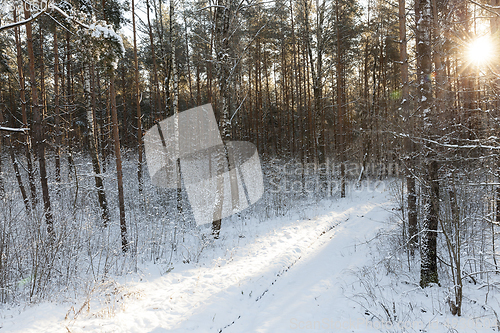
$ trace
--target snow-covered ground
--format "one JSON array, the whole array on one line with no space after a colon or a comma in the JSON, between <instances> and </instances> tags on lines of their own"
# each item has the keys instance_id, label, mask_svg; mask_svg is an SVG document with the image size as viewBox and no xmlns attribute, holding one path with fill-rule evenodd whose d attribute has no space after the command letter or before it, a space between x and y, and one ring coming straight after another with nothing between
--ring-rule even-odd
<instances>
[{"instance_id":1,"label":"snow-covered ground","mask_svg":"<svg viewBox=\"0 0 500 333\"><path fill-rule=\"evenodd\" d=\"M2 309L0 332L147 332L151 333L174 332L311 332L372 332L383 331L400 332L409 331L448 332L450 327L442 323L451 317L432 300L443 298L438 287L421 290L413 285L419 274L412 281L405 276L385 278L388 274L377 275L376 270L365 270L374 265L370 251L375 251L374 239L397 224L389 223L395 205L389 192L352 192L348 198L325 200L299 214L308 218L284 218L261 222L248 220L241 226L223 226L222 237L206 248L198 263L178 263L168 272L160 265L150 265L138 274L130 274L121 280L104 282L100 289L77 302L43 303L23 308ZM390 326L387 317L399 325L414 325L412 329ZM490 324L485 330L467 329L458 332L486 331L490 333L493 329Z\"/></svg>"},{"instance_id":2,"label":"snow-covered ground","mask_svg":"<svg viewBox=\"0 0 500 333\"><path fill-rule=\"evenodd\" d=\"M374 236L387 220L391 204L387 193L354 193L350 198L338 200L324 200L307 212L310 218L297 220L281 219L260 223L247 222L246 238L239 237L237 232L228 231L206 251L214 255L203 258L196 264L178 264L169 273L161 274L158 267L151 265L142 274L136 275L113 285L98 299L82 300L74 305L49 303L38 304L21 310L16 308L3 311L0 331L17 332L156 332L283 332L304 328L311 323L320 321L322 325L334 325L336 321L355 320L361 311L358 305L343 296L342 286L346 271L365 263L367 256L363 244Z\"/></svg>"}]
</instances>

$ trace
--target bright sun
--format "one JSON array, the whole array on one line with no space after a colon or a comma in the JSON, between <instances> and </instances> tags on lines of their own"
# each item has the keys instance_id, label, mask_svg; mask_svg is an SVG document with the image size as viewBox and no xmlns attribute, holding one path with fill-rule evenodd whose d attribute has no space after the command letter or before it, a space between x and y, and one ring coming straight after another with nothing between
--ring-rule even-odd
<instances>
[{"instance_id":1,"label":"bright sun","mask_svg":"<svg viewBox=\"0 0 500 333\"><path fill-rule=\"evenodd\" d=\"M486 64L492 60L494 56L494 49L492 41L486 36L483 36L472 41L468 48L468 55L469 61L477 65Z\"/></svg>"}]
</instances>

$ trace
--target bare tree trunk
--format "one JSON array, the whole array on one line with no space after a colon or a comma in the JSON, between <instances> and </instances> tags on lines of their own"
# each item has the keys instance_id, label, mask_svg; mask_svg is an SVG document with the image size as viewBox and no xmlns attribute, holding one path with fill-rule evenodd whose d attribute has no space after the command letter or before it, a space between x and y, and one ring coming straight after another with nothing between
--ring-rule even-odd
<instances>
[{"instance_id":1,"label":"bare tree trunk","mask_svg":"<svg viewBox=\"0 0 500 333\"><path fill-rule=\"evenodd\" d=\"M60 164L61 150L61 140L60 117L60 104L59 81L59 75L60 77L59 66L58 41L57 34L57 26L55 26L54 31L53 43L54 43L54 101L55 123L55 141L56 147L55 166L56 180L59 184L61 181L61 168Z\"/></svg>"},{"instance_id":2,"label":"bare tree trunk","mask_svg":"<svg viewBox=\"0 0 500 333\"><path fill-rule=\"evenodd\" d=\"M321 94L322 90L321 69L322 56L321 43L322 36L321 35L322 30L320 17L322 11L319 7L319 1L316 1L317 11L316 29L317 43L317 68L315 68L311 44L311 38L309 16L310 13L308 0L304 0L304 21L306 34L305 39L304 52L306 53L305 58L307 72L306 80L307 86L306 90L308 95L307 104L307 121L309 126L306 137L307 156L307 160L317 162L317 150L315 138L316 126L315 119L319 119L319 113L321 110ZM314 108L314 114L309 101L310 101L309 94L310 89L309 70L310 68L311 76L313 82Z\"/></svg>"},{"instance_id":3,"label":"bare tree trunk","mask_svg":"<svg viewBox=\"0 0 500 333\"><path fill-rule=\"evenodd\" d=\"M2 160L1 155L2 157L2 151L4 144L3 135L0 135L0 173L1 177L0 182L0 198L3 198L5 194L5 189L4 178L2 170L3 170ZM0 106L0 126L5 126L5 120L3 116L3 113ZM2 95L1 101L2 105L4 103ZM10 84L10 78L9 80L9 86Z\"/></svg>"},{"instance_id":4,"label":"bare tree trunk","mask_svg":"<svg viewBox=\"0 0 500 333\"><path fill-rule=\"evenodd\" d=\"M199 62L196 66L196 88L197 92L196 101L196 105L199 106L201 105L201 95L200 76L200 67Z\"/></svg>"},{"instance_id":5,"label":"bare tree trunk","mask_svg":"<svg viewBox=\"0 0 500 333\"><path fill-rule=\"evenodd\" d=\"M107 227L109 220L109 216L108 205L105 193L101 171L101 169L96 141L95 128L95 97L91 83L93 81L93 64L91 65L87 63L83 70L84 72L84 88L86 101L87 125L88 131L89 149L91 157L94 175L96 189L97 191L99 204L101 209L101 215L103 222L103 226Z\"/></svg>"},{"instance_id":6,"label":"bare tree trunk","mask_svg":"<svg viewBox=\"0 0 500 333\"><path fill-rule=\"evenodd\" d=\"M339 139L339 143L338 148L340 152L340 166L341 198L344 198L346 195L346 186L345 163L344 130L344 103L343 80L342 51L342 47L340 37L340 22L339 24L340 16L340 4L338 0L337 0L335 5L336 15L336 30L337 42L336 40L337 51L336 49L337 54L336 58L337 62L336 66L337 68L337 78L336 82L337 88L337 103L338 121Z\"/></svg>"},{"instance_id":7,"label":"bare tree trunk","mask_svg":"<svg viewBox=\"0 0 500 333\"><path fill-rule=\"evenodd\" d=\"M185 40L186 59L187 71L187 78L189 89L190 99L191 103L195 103L193 95L192 81L191 72L189 48L189 41L188 37L189 37L187 29L187 20L186 16L184 16L184 20L185 32L184 30Z\"/></svg>"},{"instance_id":8,"label":"bare tree trunk","mask_svg":"<svg viewBox=\"0 0 500 333\"><path fill-rule=\"evenodd\" d=\"M29 66L31 86L33 119L34 121L33 127L35 143L35 148L39 162L40 176L42 191L42 196L44 204L44 212L47 229L51 242L55 241L55 233L53 225L53 217L51 208L46 166L45 151L45 144L43 138L44 132L38 97L35 70L35 61L33 47L32 27L30 22L26 24L27 42L29 61ZM31 16L30 12L25 10L25 18L27 19Z\"/></svg>"},{"instance_id":9,"label":"bare tree trunk","mask_svg":"<svg viewBox=\"0 0 500 333\"><path fill-rule=\"evenodd\" d=\"M400 50L401 71L402 93L402 103L401 101L402 114L407 124L407 137L405 141L406 159L406 177L407 195L408 217L408 237L409 239L408 246L412 256L418 243L417 211L416 202L416 189L413 165L413 143L411 137L414 121L410 112L409 103L408 63L407 50L406 23L406 4L405 0L399 0L399 28Z\"/></svg>"},{"instance_id":10,"label":"bare tree trunk","mask_svg":"<svg viewBox=\"0 0 500 333\"><path fill-rule=\"evenodd\" d=\"M127 230L126 223L123 182L122 161L120 148L119 127L117 114L116 101L116 96L114 80L114 75L112 72L110 75L110 94L111 114L113 130L114 148L115 152L116 164L118 187L119 209L120 222L120 226L122 245L122 251L127 252L129 245L127 239Z\"/></svg>"},{"instance_id":11,"label":"bare tree trunk","mask_svg":"<svg viewBox=\"0 0 500 333\"><path fill-rule=\"evenodd\" d=\"M325 10L326 5L325 0L319 6L319 0L316 1L317 11L316 27L317 43L317 60L316 73L313 84L315 107L314 108L316 116L315 129L319 134L314 134L314 144L318 146L320 137L324 143L319 148L319 163L326 163L326 143L324 138L326 133L324 129L324 122L323 97L323 51L324 53L323 29ZM311 64L312 62L312 56L311 58Z\"/></svg>"},{"instance_id":12,"label":"bare tree trunk","mask_svg":"<svg viewBox=\"0 0 500 333\"><path fill-rule=\"evenodd\" d=\"M425 287L432 283L439 283L437 268L437 231L438 225L439 203L438 163L430 147L427 147L428 152L426 157L427 163L427 198L421 254L421 267L420 286ZM432 48L431 44L432 26L432 15L431 0L420 0L418 8L420 18L417 27L417 32L419 36L419 42L417 46L417 56L421 62L418 71L422 73L419 84L419 105L424 118L424 133L432 133L433 116L433 97L431 87L431 80L429 80L432 70Z\"/></svg>"},{"instance_id":13,"label":"bare tree trunk","mask_svg":"<svg viewBox=\"0 0 500 333\"><path fill-rule=\"evenodd\" d=\"M219 86L222 102L222 109L220 114L219 125L224 146L224 157L220 158L217 164L219 178L218 185L218 200L214 212L214 216L220 217L225 193L223 193L223 179L222 175L225 170L224 164L227 163L231 186L231 194L233 209L237 203L239 196L237 192L238 188L236 180L235 170L225 143L229 141L231 137L231 127L229 115L230 113L230 90L231 84L230 71L231 61L229 57L230 21L230 14L236 15L235 10L231 1L222 0L218 0L218 6L215 13L215 40L216 64ZM220 232L221 222L220 218L216 218L213 222L212 229L214 238L218 238ZM221 161L224 158L225 162Z\"/></svg>"},{"instance_id":14,"label":"bare tree trunk","mask_svg":"<svg viewBox=\"0 0 500 333\"><path fill-rule=\"evenodd\" d=\"M15 30L15 36L17 59L17 63L20 87L21 109L22 115L23 127L27 128L29 127L26 106L27 105L25 87L25 80L23 70L23 63L22 58L21 43L19 33L19 28L17 27L13 30ZM31 139L32 134L30 133L24 137L24 146L27 163L28 176L28 180L30 188L31 200L31 204L32 210L36 210L37 200L37 193L36 189L34 171L33 167L31 145ZM17 14L14 9L14 21L18 20L17 19Z\"/></svg>"},{"instance_id":15,"label":"bare tree trunk","mask_svg":"<svg viewBox=\"0 0 500 333\"><path fill-rule=\"evenodd\" d=\"M27 195L22 179L19 167L19 164L15 156L11 138L12 134L10 134L5 137L5 145L8 146L9 152L10 157L12 162L14 171L23 200L25 207L27 215L31 215L31 208L28 196ZM0 109L0 125L4 125L5 120L1 108ZM2 195L4 194L3 181L3 176L2 179L2 190L1 188ZM0 171L1 173L1 168Z\"/></svg>"},{"instance_id":16,"label":"bare tree trunk","mask_svg":"<svg viewBox=\"0 0 500 333\"><path fill-rule=\"evenodd\" d=\"M179 112L178 105L179 96L178 81L178 69L176 61L175 52L175 47L172 48L173 86L173 92L174 96L172 106L174 116L178 116ZM182 183L180 165L180 161L179 159L176 161L177 165L177 209L179 216L182 216L183 209L182 208ZM176 126L175 130L177 139L179 137L178 128L178 121L176 118ZM179 151L180 147L177 145L179 144L177 141L176 152L176 156L179 156Z\"/></svg>"},{"instance_id":17,"label":"bare tree trunk","mask_svg":"<svg viewBox=\"0 0 500 333\"><path fill-rule=\"evenodd\" d=\"M497 37L499 33L500 29L500 17L496 15L492 15L490 19L490 29L492 36ZM496 194L496 222L500 222L500 186L497 186L495 190ZM490 3L492 7L499 8L500 6L500 0L491 0ZM497 78L494 83L494 90L498 92L500 89L500 79ZM494 105L498 109L498 99ZM500 14L500 10L496 8L496 12ZM497 174L500 174L500 170L497 168ZM496 71L498 74L498 64L496 67ZM500 161L496 163L500 166Z\"/></svg>"},{"instance_id":18,"label":"bare tree trunk","mask_svg":"<svg viewBox=\"0 0 500 333\"><path fill-rule=\"evenodd\" d=\"M150 7L149 0L146 0L147 10L146 9L147 16L148 28L148 32L150 41L151 53L153 64L153 75L155 91L154 98L154 105L156 106L154 116L158 121L160 119L161 111L161 105L159 96L160 92L158 78L158 73L154 42L152 29L150 19Z\"/></svg>"},{"instance_id":19,"label":"bare tree trunk","mask_svg":"<svg viewBox=\"0 0 500 333\"><path fill-rule=\"evenodd\" d=\"M463 293L462 273L461 260L461 238L460 230L461 232L460 219L460 210L458 205L457 198L455 180L455 176L453 173L453 183L452 187L449 191L451 211L452 213L452 221L454 229L454 242L449 244L452 248L453 259L455 263L452 267L455 271L455 281L454 285L455 293L455 303L451 307L452 313L458 315L456 316L461 316Z\"/></svg>"},{"instance_id":20,"label":"bare tree trunk","mask_svg":"<svg viewBox=\"0 0 500 333\"><path fill-rule=\"evenodd\" d=\"M143 162L142 141L142 119L140 103L139 88L139 71L138 67L137 46L136 26L135 15L135 0L132 0L132 12L133 34L134 61L134 68L135 90L134 89L136 107L137 127L137 133L138 155L138 162L137 171L139 192L142 193L142 166Z\"/></svg>"},{"instance_id":21,"label":"bare tree trunk","mask_svg":"<svg viewBox=\"0 0 500 333\"><path fill-rule=\"evenodd\" d=\"M218 0L217 4L218 6L215 11L215 36L214 40L216 56L216 66L219 83L219 88L222 100L222 111L220 114L219 126L222 132L222 139L224 142L229 134L227 125L229 106L229 98L227 88L229 72L226 63L229 56L227 52L228 51L229 13L229 3L224 0ZM218 196L214 211L214 217L219 216L222 209L224 193L222 179L220 176L217 187ZM221 218L215 218L212 224L212 231L215 239L219 238L221 223ZM219 159L216 164L217 171L217 175L222 175L223 171L222 167L224 163Z\"/></svg>"},{"instance_id":22,"label":"bare tree trunk","mask_svg":"<svg viewBox=\"0 0 500 333\"><path fill-rule=\"evenodd\" d=\"M438 222L439 200L438 164L439 163L431 158L427 165L427 171L428 175L427 180L428 191L424 223L424 230L422 242L421 257L421 275L420 284L422 289L432 283L439 283L437 268L437 234Z\"/></svg>"},{"instance_id":23,"label":"bare tree trunk","mask_svg":"<svg viewBox=\"0 0 500 333\"><path fill-rule=\"evenodd\" d=\"M19 164L15 156L14 150L12 145L10 136L8 136L6 144L10 145L9 146L9 153L13 166L14 171L23 200L24 206L25 204L26 213L31 216L31 208L28 196L27 197L26 191L24 186L19 168Z\"/></svg>"},{"instance_id":24,"label":"bare tree trunk","mask_svg":"<svg viewBox=\"0 0 500 333\"><path fill-rule=\"evenodd\" d=\"M296 116L297 110L301 107L297 106L299 103L297 99L299 94L298 72L296 44L295 31L293 5L292 0L290 0L289 3L291 24L292 46L292 50L293 58L292 62L293 68L293 75L290 75L291 79L291 128L292 126L291 133L292 137L291 144L291 154L293 157L296 152L297 148L296 127Z\"/></svg>"}]
</instances>

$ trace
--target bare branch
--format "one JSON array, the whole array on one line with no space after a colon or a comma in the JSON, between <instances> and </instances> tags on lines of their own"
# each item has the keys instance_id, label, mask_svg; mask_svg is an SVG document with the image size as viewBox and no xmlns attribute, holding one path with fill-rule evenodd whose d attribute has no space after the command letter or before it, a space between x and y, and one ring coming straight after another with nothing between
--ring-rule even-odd
<instances>
[{"instance_id":1,"label":"bare branch","mask_svg":"<svg viewBox=\"0 0 500 333\"><path fill-rule=\"evenodd\" d=\"M500 7L498 6L493 6L486 4L482 4L473 0L467 0L470 2L493 14L497 16L498 17L500 17L500 15L499 13L494 10L496 10L500 9Z\"/></svg>"},{"instance_id":2,"label":"bare branch","mask_svg":"<svg viewBox=\"0 0 500 333\"><path fill-rule=\"evenodd\" d=\"M27 131L29 131L29 128L13 128L0 126L0 131L16 132L20 132L24 134L26 134Z\"/></svg>"},{"instance_id":3,"label":"bare branch","mask_svg":"<svg viewBox=\"0 0 500 333\"><path fill-rule=\"evenodd\" d=\"M2 26L0 26L0 32L4 30L5 30L17 27L23 25L24 25L34 20L35 20L44 13L46 12L47 8L43 9L45 10L39 12L35 15L30 17L30 18L20 21L9 24Z\"/></svg>"}]
</instances>

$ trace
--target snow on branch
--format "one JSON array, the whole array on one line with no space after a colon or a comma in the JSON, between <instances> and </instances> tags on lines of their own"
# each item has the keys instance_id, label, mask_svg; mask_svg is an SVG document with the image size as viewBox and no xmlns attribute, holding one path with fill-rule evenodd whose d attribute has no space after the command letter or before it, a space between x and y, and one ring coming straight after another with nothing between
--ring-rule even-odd
<instances>
[{"instance_id":1,"label":"snow on branch","mask_svg":"<svg viewBox=\"0 0 500 333\"><path fill-rule=\"evenodd\" d=\"M118 45L120 54L123 56L125 53L125 48L124 46L122 37L117 34L111 26L112 25L104 26L96 24L91 24L88 29L93 32L91 33L92 37L96 38L100 38L102 37L109 40L116 42Z\"/></svg>"},{"instance_id":2,"label":"snow on branch","mask_svg":"<svg viewBox=\"0 0 500 333\"><path fill-rule=\"evenodd\" d=\"M198 11L202 11L207 9L216 8L221 8L225 9L226 7L227 6L217 5L211 5L204 7L198 10Z\"/></svg>"},{"instance_id":3,"label":"snow on branch","mask_svg":"<svg viewBox=\"0 0 500 333\"><path fill-rule=\"evenodd\" d=\"M123 55L125 51L122 38L113 30L111 26L103 26L98 24L94 24L88 25L75 18L74 16L69 14L55 4L51 4L45 7L44 5L43 10L28 18L24 20L5 25L0 27L0 32L9 29L26 24L37 19L37 18L48 11L54 11L58 13L68 20L72 21L80 26L85 29L91 31L91 35L96 38L102 37L113 41L117 43L120 53Z\"/></svg>"},{"instance_id":4,"label":"snow on branch","mask_svg":"<svg viewBox=\"0 0 500 333\"><path fill-rule=\"evenodd\" d=\"M113 67L116 68L116 58L125 55L125 49L122 37L116 33L112 26L103 21L95 22L88 24L85 23L80 20L78 13L71 10L67 11L53 3L37 8L43 9L27 19L2 26L0 26L0 32L4 30L13 28L18 26L23 25L35 20L43 14L45 13L57 23L62 26L59 22L49 15L49 12L55 12L59 14L67 20L75 23L83 29L87 35L97 40L101 39L113 43L116 47L116 52L114 54L112 62Z\"/></svg>"},{"instance_id":5,"label":"snow on branch","mask_svg":"<svg viewBox=\"0 0 500 333\"><path fill-rule=\"evenodd\" d=\"M19 26L24 25L30 22L35 20L43 14L47 12L49 10L53 10L57 12L67 19L71 20L84 28L89 29L89 26L77 20L72 16L71 16L54 4L49 4L51 5L45 6L42 8L44 9L27 19L2 26L0 26L0 32L4 30L10 29Z\"/></svg>"},{"instance_id":6,"label":"snow on branch","mask_svg":"<svg viewBox=\"0 0 500 333\"><path fill-rule=\"evenodd\" d=\"M500 150L500 146L498 146L484 145L480 143L476 144L468 144L464 145L454 144L441 143L441 142L425 138L418 137L412 136L414 137L411 137L407 134L396 133L394 132L388 132L390 133L397 137L404 138L409 138L430 143L438 146L446 148L459 149L479 149L496 150Z\"/></svg>"},{"instance_id":7,"label":"snow on branch","mask_svg":"<svg viewBox=\"0 0 500 333\"><path fill-rule=\"evenodd\" d=\"M69 20L71 20L83 27L84 28L89 29L91 28L87 25L74 18L75 17L71 16L57 6L51 3L50 8L56 11L64 17Z\"/></svg>"},{"instance_id":8,"label":"snow on branch","mask_svg":"<svg viewBox=\"0 0 500 333\"><path fill-rule=\"evenodd\" d=\"M2 26L0 26L0 32L4 30L5 30L17 27L18 26L24 25L34 20L35 20L44 13L46 12L47 8L45 8L45 9L39 12L35 15L30 17L30 18L20 21L9 24Z\"/></svg>"},{"instance_id":9,"label":"snow on branch","mask_svg":"<svg viewBox=\"0 0 500 333\"><path fill-rule=\"evenodd\" d=\"M0 126L0 131L17 132L23 132L21 133L26 134L27 131L29 131L29 128L13 128Z\"/></svg>"}]
</instances>

